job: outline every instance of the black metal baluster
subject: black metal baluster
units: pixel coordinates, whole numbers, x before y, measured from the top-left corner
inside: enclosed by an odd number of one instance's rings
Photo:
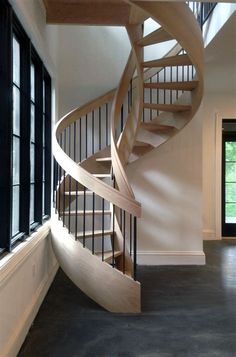
[[[122,103],[121,112],[121,133],[123,131],[124,121],[124,108]]]
[[[81,124],[81,117],[79,120],[79,137],[80,141],[79,145],[80,149],[80,163],[82,160],[82,139]]]
[[[134,230],[133,248],[133,266],[134,276],[134,280],[136,280],[136,276],[137,270],[136,272],[137,264],[137,219],[138,218],[134,217],[134,227],[133,232]]]
[[[95,151],[94,150],[94,137],[95,133],[94,128],[94,109],[92,112],[92,153],[93,155]]]
[[[157,88],[156,93],[156,103],[159,104],[159,91]],[[159,74],[158,72],[156,76],[157,76],[156,80],[158,84],[159,81]],[[159,115],[159,111],[157,109],[156,113],[157,117]]]
[[[58,191],[58,210],[59,218],[61,218],[61,185],[62,173],[62,169],[60,165],[59,167],[59,176]],[[60,146],[62,149],[62,134],[60,134],[60,138],[59,140]]]
[[[130,257],[132,254],[132,214],[130,214]]]
[[[152,103],[152,88],[150,88],[150,103]],[[152,120],[152,109],[150,109],[150,114],[149,112],[150,116],[150,120]],[[150,78],[149,82],[152,83],[152,78]]]
[[[88,152],[88,124],[87,122],[88,118],[86,113],[85,124],[85,157],[87,160]]]
[[[83,190],[83,247],[85,247],[85,239],[86,223],[86,188],[84,185]]]
[[[104,198],[102,198],[102,261],[104,261]]]
[[[95,250],[94,243],[95,243],[94,238],[95,238],[94,234],[95,226],[95,194],[93,191],[92,196],[92,211],[93,209],[92,218],[92,254],[96,253],[95,252]]]
[[[125,260],[126,252],[126,213],[127,212],[123,211],[123,274],[125,274],[126,270],[126,264]]]
[[[63,226],[65,226],[65,186],[66,174],[65,170],[62,171],[64,172],[63,179]],[[66,152],[66,129],[64,129],[63,136],[64,141],[63,139],[64,152]]]
[[[69,205],[68,209],[69,211],[68,215],[69,213],[68,220],[68,230],[70,234],[71,230],[71,177],[69,174]],[[69,157],[71,157],[71,145],[72,141],[71,134],[71,125],[69,125],[68,136],[69,136],[68,141],[69,139]]]
[[[109,142],[108,138],[109,134],[108,119],[108,103],[106,103],[106,108],[105,106],[106,110],[106,146],[108,146],[108,142]]]
[[[166,67],[164,67],[164,84],[166,81]],[[166,91],[164,88],[164,103],[162,104],[166,104]]]
[[[170,81],[171,83],[173,79],[173,75],[172,71],[173,69],[171,65],[170,70]],[[170,90],[170,103],[171,105],[173,101],[172,94],[172,90]]]
[[[76,180],[76,193],[75,210],[75,240],[77,240],[78,229],[78,183]],[[77,121],[75,121],[74,124],[74,157],[74,161],[77,162],[77,155],[76,151],[77,147]]]
[[[101,107],[99,107],[99,150],[101,150]]]

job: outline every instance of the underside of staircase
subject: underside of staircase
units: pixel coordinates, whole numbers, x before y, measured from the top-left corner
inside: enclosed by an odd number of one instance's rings
[[[126,27],[131,45],[131,52],[117,88],[74,110],[61,119],[55,126],[53,141],[53,151],[55,159],[54,174],[54,192],[55,214],[52,221],[52,239],[54,251],[63,270],[82,291],[106,309],[113,312],[122,312],[137,313],[141,311],[141,285],[136,279],[137,257],[137,220],[142,214],[141,203],[137,201],[126,175],[126,166],[163,144],[182,129],[193,117],[200,105],[203,91],[203,44],[200,28],[192,12],[185,3],[146,1],[99,0],[84,1],[44,0],[48,23],[72,23],[94,25],[117,25]],[[143,22],[150,17],[159,24],[158,29],[147,35],[143,36]],[[175,44],[164,57],[158,58],[158,44],[175,40]],[[145,47],[156,45],[156,58],[148,61],[144,57]]]

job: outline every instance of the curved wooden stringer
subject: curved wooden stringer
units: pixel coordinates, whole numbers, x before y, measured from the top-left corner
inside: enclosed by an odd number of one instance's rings
[[[137,249],[137,218],[141,216],[141,204],[137,202],[125,172],[126,165],[164,142],[186,125],[196,112],[200,104],[203,90],[203,45],[200,29],[195,18],[185,3],[169,3],[150,1],[127,1],[131,10],[130,22],[126,26],[130,39],[132,50],[118,88],[68,114],[57,123],[53,139],[53,149],[56,162],[55,166],[54,195],[56,214],[52,220],[52,240],[55,253],[62,268],[75,284],[90,297],[109,311],[118,312],[141,312],[140,290],[140,284],[136,279]],[[144,61],[144,47],[160,43],[174,39],[178,42],[164,57],[148,61]],[[144,19],[150,16],[162,26],[144,38],[141,21],[137,23],[137,19]]]

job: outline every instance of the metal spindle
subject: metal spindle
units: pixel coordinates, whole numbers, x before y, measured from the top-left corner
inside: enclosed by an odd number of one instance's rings
[[[79,141],[80,153],[80,163],[82,160],[82,140],[81,125],[81,117],[79,120],[79,130],[80,128],[79,133],[79,140],[80,142]]]
[[[130,214],[130,257],[132,254],[132,214]]]
[[[108,104],[107,102],[105,107],[106,109],[106,146],[108,146],[108,137],[109,133],[108,122]]]
[[[68,230],[70,234],[71,230],[71,177],[69,174],[69,205],[68,210],[69,208],[68,224]],[[71,142],[72,144],[71,135],[71,125],[69,125],[68,136],[69,136],[68,141],[69,139],[69,157],[71,157]]]
[[[88,118],[86,113],[85,124],[85,157],[87,160],[88,152],[88,122],[87,124]]]
[[[99,150],[101,150],[101,107],[99,107]]]
[[[125,260],[126,246],[126,230],[125,232],[126,228],[126,213],[127,212],[123,211],[123,274],[125,274],[126,268]]]
[[[149,92],[150,98],[150,103],[152,103],[152,88],[150,88],[150,94]],[[150,109],[150,113],[148,114],[150,114],[150,118],[148,119],[152,120],[152,109]],[[151,84],[152,82],[152,76],[149,81]]]
[[[65,226],[65,186],[66,174],[65,170],[62,171],[64,172],[63,179],[63,226]],[[65,129],[63,134],[64,138],[63,142],[64,146],[64,151],[66,151],[66,129]]]
[[[95,151],[94,150],[94,134],[95,136],[94,127],[94,109],[92,112],[92,153],[93,155]]]
[[[93,191],[92,198],[92,212],[93,210],[92,217],[92,253],[93,255],[95,251],[94,246],[95,241],[94,240],[95,236],[94,238],[95,222],[95,194]]]
[[[104,198],[102,198],[102,261],[104,261]]]
[[[133,268],[134,276],[134,280],[136,280],[136,276],[137,260],[137,219],[138,218],[134,217],[134,227],[133,232],[134,230],[133,248]]]
[[[75,210],[75,240],[77,240],[78,224],[78,183],[76,180],[76,193]],[[75,121],[74,124],[74,161],[77,162],[76,147],[77,149],[77,134],[76,136],[77,130],[77,121]]]
[[[85,215],[86,211],[86,188],[84,185],[83,190],[83,247],[85,247],[85,239],[86,223],[86,213]]]

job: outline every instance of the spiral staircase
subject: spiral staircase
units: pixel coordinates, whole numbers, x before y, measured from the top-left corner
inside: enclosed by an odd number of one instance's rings
[[[132,48],[129,58],[117,88],[69,113],[56,124],[53,140],[53,151],[55,159],[54,176],[54,197],[56,213],[52,220],[52,240],[55,253],[62,269],[82,291],[106,309],[113,312],[122,312],[137,313],[141,311],[140,284],[136,279],[137,253],[137,220],[141,215],[141,204],[136,199],[125,172],[126,166],[143,155],[156,148],[181,130],[193,117],[200,105],[203,91],[203,43],[200,29],[194,15],[185,3],[146,1],[114,1],[129,13],[122,19],[120,25],[126,26]],[[147,36],[143,36],[143,21],[150,17],[161,26]],[[162,58],[158,58],[158,44],[175,39],[176,45]],[[144,47],[157,44],[157,58],[150,61],[144,61]]]

